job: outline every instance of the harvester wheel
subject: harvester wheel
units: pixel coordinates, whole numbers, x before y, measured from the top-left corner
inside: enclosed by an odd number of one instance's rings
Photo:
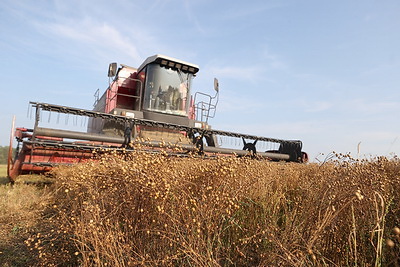
[[[308,154],[306,152],[302,152],[302,156],[301,161],[303,163],[307,163],[309,160]]]
[[[247,143],[245,139],[242,136],[242,138],[244,145],[243,150],[249,151],[253,157],[254,156],[257,154],[256,148],[256,144],[258,140],[256,140],[252,143]]]
[[[201,135],[196,137],[195,138],[195,145],[198,150],[198,152],[200,155],[204,153],[204,144],[202,136]]]

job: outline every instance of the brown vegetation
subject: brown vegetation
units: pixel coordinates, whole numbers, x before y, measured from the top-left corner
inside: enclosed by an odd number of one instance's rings
[[[7,164],[8,154],[9,150],[9,146],[0,146],[0,164]],[[15,152],[15,149],[13,149],[13,152]],[[0,176],[1,178],[1,173]]]
[[[51,191],[44,188],[40,189],[32,185],[18,184],[13,187],[9,185],[0,185],[0,266],[31,266],[39,263],[36,254],[25,245],[24,241],[32,235],[45,229],[43,212],[47,207],[52,195]]]
[[[3,184],[7,183],[10,180],[7,177],[7,165],[3,164],[0,164],[0,185]]]
[[[137,152],[129,156],[112,155],[70,168],[60,168],[54,171],[57,180],[53,200],[43,215],[47,218],[41,228],[26,240],[26,246],[33,249],[40,265],[125,266],[280,266],[374,266],[398,264],[400,252],[400,180],[400,162],[396,159],[379,158],[369,161],[358,162],[346,157],[331,163],[302,165],[253,160],[246,158],[218,158],[214,159],[180,158]]]

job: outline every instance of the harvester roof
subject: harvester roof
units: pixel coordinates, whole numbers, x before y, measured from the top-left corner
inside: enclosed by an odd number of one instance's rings
[[[163,55],[157,54],[158,55],[151,56],[146,59],[138,69],[139,72],[150,63],[158,63],[162,66],[163,66],[175,69],[179,69],[183,72],[195,74],[199,71],[199,67],[198,65],[187,62],[177,59]]]

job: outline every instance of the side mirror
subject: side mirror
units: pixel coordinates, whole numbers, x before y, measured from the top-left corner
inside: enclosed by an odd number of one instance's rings
[[[109,66],[108,73],[108,77],[114,77],[116,75],[117,67],[117,63],[113,62],[115,63],[110,63]]]
[[[217,78],[214,78],[214,88],[216,92],[219,92],[219,83]]]

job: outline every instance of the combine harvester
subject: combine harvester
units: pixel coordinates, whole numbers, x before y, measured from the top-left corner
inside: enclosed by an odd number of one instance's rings
[[[214,117],[219,95],[218,81],[214,79],[215,96],[198,92],[191,96],[191,82],[199,70],[199,66],[162,55],[148,57],[138,69],[123,65],[118,68],[116,63],[111,63],[108,70],[109,86],[101,97],[98,90],[93,110],[89,110],[37,102],[30,102],[30,106],[35,110],[35,121],[33,129],[21,128],[12,129],[8,163],[8,176],[11,182],[15,181],[18,175],[29,173],[42,173],[48,171],[54,166],[62,164],[74,164],[92,158],[95,152],[112,150],[131,151],[137,143],[143,149],[154,152],[164,149],[170,154],[186,155],[191,152],[200,156],[231,155],[243,156],[245,155],[277,161],[308,162],[308,156],[302,149],[302,142],[297,140],[283,140],[211,129],[208,120]],[[87,132],[39,127],[45,112],[49,112],[49,120],[52,113],[64,114],[74,118],[87,117]],[[15,156],[12,152],[12,145],[15,137],[18,143]],[[234,144],[241,147],[232,148]]]

